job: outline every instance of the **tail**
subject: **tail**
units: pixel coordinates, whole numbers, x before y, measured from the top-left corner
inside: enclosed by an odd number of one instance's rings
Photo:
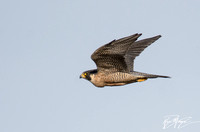
[[[150,78],[172,78],[169,76],[157,75],[144,73],[139,72],[135,72],[135,71],[131,74],[138,76],[140,76],[142,79],[143,77],[147,79]]]
[[[147,74],[148,75],[144,77],[151,78],[170,78],[172,77],[168,76],[159,75]]]

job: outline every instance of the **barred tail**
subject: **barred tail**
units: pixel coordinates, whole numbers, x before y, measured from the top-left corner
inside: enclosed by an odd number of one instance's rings
[[[164,78],[172,78],[168,76],[158,75],[150,74],[138,72],[133,71],[135,72],[132,72],[132,74],[138,76],[148,78],[159,78],[157,77]]]

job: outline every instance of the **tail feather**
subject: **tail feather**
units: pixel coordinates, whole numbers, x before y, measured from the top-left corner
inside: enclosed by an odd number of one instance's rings
[[[131,74],[138,76],[148,78],[159,78],[157,77],[164,78],[172,78],[169,76],[157,75],[144,73],[139,72],[135,72],[135,71]]]
[[[162,78],[172,78],[168,76],[158,75],[149,74],[146,76],[144,77],[151,78],[159,78],[157,77]]]

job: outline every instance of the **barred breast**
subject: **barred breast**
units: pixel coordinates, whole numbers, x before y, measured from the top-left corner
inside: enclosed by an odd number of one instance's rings
[[[120,83],[133,82],[138,79],[136,78],[138,77],[132,76],[134,75],[127,73],[118,72],[109,74],[107,76],[106,75],[104,81],[107,83]]]

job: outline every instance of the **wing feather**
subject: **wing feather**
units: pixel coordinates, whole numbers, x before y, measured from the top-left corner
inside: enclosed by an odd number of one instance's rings
[[[143,34],[133,34],[133,35],[116,40],[114,40],[107,44],[97,49],[91,56],[92,60],[96,63],[98,71],[101,70],[109,72],[129,72],[133,71],[133,65],[135,57],[139,56],[140,54],[143,50],[154,42],[162,36],[159,35],[151,38],[143,39],[145,40],[135,41]]]
[[[139,56],[142,51],[147,47],[157,40],[162,36],[160,35],[154,37],[141,40],[135,42],[130,46],[129,47],[127,51],[125,56],[125,60],[127,64],[128,68],[130,72],[134,70],[133,68],[134,66],[133,67],[134,63],[134,59],[138,56]]]
[[[125,56],[126,52],[130,45],[136,41],[139,36],[141,36],[141,34],[135,34],[130,36],[116,40],[114,40],[107,44],[97,49],[91,56],[92,60],[96,63],[98,71],[99,70],[106,70],[111,72],[116,71],[124,72],[128,72],[128,68],[126,64],[124,56]]]

